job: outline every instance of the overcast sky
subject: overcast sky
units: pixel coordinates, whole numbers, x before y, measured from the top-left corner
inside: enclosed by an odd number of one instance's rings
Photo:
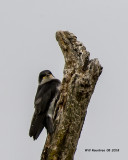
[[[64,58],[55,38],[55,32],[59,30],[67,30],[73,33],[77,36],[79,41],[83,42],[87,49],[90,53],[92,58],[98,58],[104,69],[102,74],[99,79],[89,105],[88,107],[88,111],[75,156],[74,160],[115,160],[128,160],[128,154],[127,148],[128,144],[128,104],[127,100],[128,84],[128,30],[128,0],[122,0],[56,0],[52,1],[36,0],[1,0],[0,3],[0,83],[0,147],[0,159],[5,160],[39,160],[46,137],[46,130],[44,129],[37,141],[33,141],[28,135],[31,120],[34,110],[34,106],[33,105],[37,87],[37,81],[39,72],[45,69],[51,70],[55,76],[61,80],[63,76]],[[85,149],[119,149],[119,152],[107,152],[103,153],[85,152]]]

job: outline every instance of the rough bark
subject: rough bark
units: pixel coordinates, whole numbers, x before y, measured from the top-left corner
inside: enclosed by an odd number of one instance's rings
[[[63,53],[65,61],[64,72],[64,76],[62,81],[61,92],[59,100],[56,107],[54,119],[55,127],[55,131],[52,135],[48,135],[46,141],[41,157],[41,160],[73,160],[77,145],[87,112],[87,108],[92,94],[94,90],[96,83],[102,71],[102,67],[99,62],[98,59],[94,59],[90,60],[89,58],[90,54],[85,47],[81,42],[77,41],[77,37],[73,34],[67,31],[58,31],[56,34],[56,38]]]

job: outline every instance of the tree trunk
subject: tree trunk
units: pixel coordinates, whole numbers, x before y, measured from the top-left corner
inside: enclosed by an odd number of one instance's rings
[[[77,37],[73,34],[67,31],[58,31],[56,34],[56,38],[63,53],[65,61],[64,71],[64,75],[60,91],[60,96],[56,108],[54,118],[55,132],[51,136],[48,134],[44,148],[41,156],[41,160],[73,160],[77,145],[81,132],[87,112],[87,108],[92,94],[94,90],[96,83],[102,71],[102,67],[97,59],[89,60],[90,53],[89,53],[81,42],[77,41]]]

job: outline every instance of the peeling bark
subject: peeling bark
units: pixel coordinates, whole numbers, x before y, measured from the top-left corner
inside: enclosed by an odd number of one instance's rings
[[[98,59],[94,59],[90,60],[89,58],[90,54],[85,47],[81,42],[77,41],[77,37],[73,34],[67,31],[58,31],[56,34],[56,38],[63,53],[65,61],[64,72],[64,76],[62,81],[61,92],[60,97],[57,104],[54,117],[55,131],[52,135],[48,135],[46,141],[41,157],[41,160],[73,160],[77,145],[87,112],[87,108],[92,94],[94,90],[96,83],[102,71],[102,67],[99,62]]]

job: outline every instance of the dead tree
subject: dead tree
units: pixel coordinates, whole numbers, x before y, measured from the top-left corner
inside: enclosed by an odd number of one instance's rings
[[[41,160],[73,160],[74,154],[76,150],[77,145],[87,112],[87,108],[92,94],[94,90],[96,83],[102,71],[102,67],[99,62],[98,59],[94,59],[90,60],[89,58],[90,54],[85,47],[81,42],[77,41],[77,37],[73,34],[67,31],[58,31],[56,34],[56,38],[63,53],[65,61],[64,72],[64,76],[62,81],[61,92],[56,108],[54,117],[55,131],[51,136],[48,134],[43,151],[41,156]]]

